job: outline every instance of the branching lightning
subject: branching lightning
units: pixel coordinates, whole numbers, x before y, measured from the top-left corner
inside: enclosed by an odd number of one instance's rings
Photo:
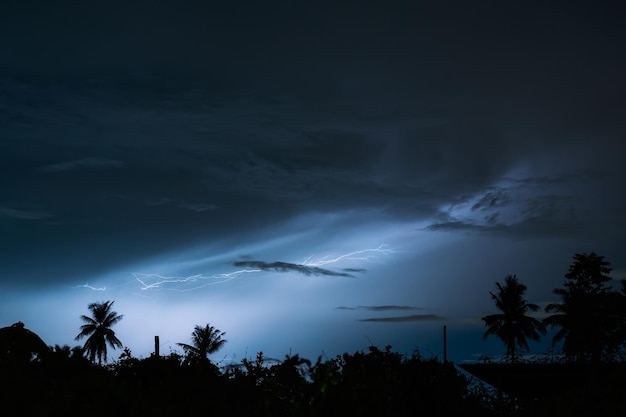
[[[338,270],[332,270],[324,268],[331,264],[339,264],[347,262],[368,263],[384,263],[384,258],[396,252],[385,244],[381,244],[377,247],[348,252],[334,257],[328,255],[317,259],[313,256],[307,257],[302,263],[252,261],[234,261],[232,266],[251,266],[255,269],[240,269],[233,272],[209,275],[199,274],[187,276],[166,276],[156,273],[133,273],[134,278],[140,285],[140,289],[145,291],[162,290],[185,292],[197,290],[209,286],[226,283],[247,274],[271,271],[281,273],[293,272],[308,275],[352,276],[351,272],[366,272],[361,268],[345,268]],[[263,264],[264,267],[256,267]]]
[[[94,287],[88,284],[88,283],[84,283],[86,284],[78,285],[74,288],[87,288],[96,291],[105,291],[106,289],[106,287]]]
[[[167,277],[159,274],[133,273],[134,278],[141,284],[141,290],[170,290],[184,292],[195,290],[212,285],[223,284],[236,278],[242,274],[260,272],[258,269],[245,269],[228,273],[209,275],[198,274],[185,277]],[[186,284],[191,284],[192,288],[181,288]]]
[[[382,244],[377,247],[373,248],[355,251],[332,258],[328,256],[323,257],[315,261],[312,256],[305,259],[302,264],[306,266],[312,266],[317,267],[340,262],[346,260],[350,260],[361,261],[371,263],[382,263],[383,261],[380,255],[387,256],[396,252],[385,244]]]

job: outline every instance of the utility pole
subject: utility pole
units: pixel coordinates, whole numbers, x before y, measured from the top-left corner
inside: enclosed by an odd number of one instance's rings
[[[446,325],[444,325],[443,328],[443,362],[446,363],[447,363],[447,342]]]
[[[158,358],[160,354],[159,349],[159,337],[158,335],[154,337],[155,348],[154,351],[155,357],[157,357]]]

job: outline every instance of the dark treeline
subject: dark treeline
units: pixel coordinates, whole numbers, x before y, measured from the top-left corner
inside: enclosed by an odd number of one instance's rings
[[[548,315],[541,320],[529,314],[540,310],[539,306],[526,300],[525,295],[527,288],[514,274],[505,277],[504,283],[496,283],[497,293],[490,293],[499,312],[481,318],[487,327],[484,337],[495,335],[502,341],[506,349],[505,358],[514,363],[518,361],[523,353],[529,350],[528,340],[539,341],[549,328],[556,330],[551,343],[553,347],[559,347],[564,360],[569,362],[598,364],[603,363],[623,362],[626,358],[626,280],[622,280],[616,289],[612,284],[610,263],[604,257],[593,253],[587,254],[576,253],[565,277],[563,286],[552,291],[560,300],[545,306],[544,311]]]
[[[545,307],[546,317],[542,320],[530,314],[541,309],[525,299],[526,287],[513,275],[496,284],[497,291],[491,294],[499,313],[483,317],[486,327],[485,337],[494,335],[501,339],[505,348],[504,362],[467,365],[422,356],[418,351],[408,355],[372,346],[365,352],[345,353],[334,358],[312,362],[297,355],[288,355],[281,361],[266,359],[260,351],[254,360],[246,358],[238,364],[220,367],[208,357],[226,344],[225,333],[210,325],[194,327],[190,343],[178,343],[184,353],[154,354],[147,358],[135,358],[129,348],[124,348],[117,361],[107,364],[107,346],[120,349],[123,345],[111,328],[124,317],[112,310],[113,301],[88,304],[90,315],[80,316],[83,323],[75,340],[86,339],[83,346],[49,346],[21,323],[0,329],[0,372],[3,388],[0,392],[0,414],[15,416],[81,415],[96,416],[235,415],[258,416],[437,416],[460,415],[500,416],[551,416],[626,415],[624,352],[626,348],[626,285],[619,290],[608,286],[610,269],[604,258],[593,254],[576,254],[566,275],[563,287],[553,291],[561,300]],[[529,363],[522,356],[529,349],[528,340],[535,341],[547,333],[547,328],[554,328],[553,345],[558,353],[545,363]],[[460,369],[464,369],[496,386],[495,390]]]
[[[12,415],[152,416],[231,415],[258,416],[407,416],[424,415],[433,416],[456,415],[469,412],[473,415],[493,415],[485,393],[470,388],[469,379],[461,374],[453,364],[425,358],[416,353],[410,356],[395,353],[390,348],[380,349],[372,346],[367,353],[344,354],[333,359],[313,363],[296,355],[287,357],[279,362],[267,361],[260,352],[254,360],[244,360],[240,366],[221,369],[209,360],[186,360],[187,356],[172,353],[166,356],[153,356],[143,359],[133,358],[127,349],[115,363],[103,366],[91,362],[80,353],[58,346],[44,360],[24,363],[2,363],[2,377],[5,383],[2,392],[2,415]]]

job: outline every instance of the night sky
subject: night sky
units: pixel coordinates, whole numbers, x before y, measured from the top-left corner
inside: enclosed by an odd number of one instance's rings
[[[449,358],[458,361],[502,355],[505,349],[496,338],[482,339],[485,328],[479,317],[497,312],[488,293],[510,273],[528,286],[527,299],[542,306],[556,300],[551,290],[560,286],[575,253],[597,252],[612,264],[614,279],[626,279],[626,162],[626,69],[625,2],[387,1],[282,2],[68,2],[2,1],[0,12],[0,328],[21,321],[50,345],[79,345],[75,338],[89,302],[111,300],[123,319],[113,330],[137,358],[152,353],[155,334],[160,336],[162,355],[179,349],[176,342],[189,343],[193,326],[210,323],[226,333],[227,345],[211,358],[223,364],[255,356],[258,351],[276,359],[290,353],[313,359],[389,345],[396,351],[442,357],[442,327],[447,326]],[[551,342],[548,337],[532,351],[543,353]],[[121,351],[108,351],[114,360]]]

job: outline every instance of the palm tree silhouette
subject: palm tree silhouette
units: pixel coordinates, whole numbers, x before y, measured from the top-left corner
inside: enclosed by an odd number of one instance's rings
[[[586,254],[577,253],[565,277],[563,288],[554,289],[553,293],[561,297],[561,303],[553,303],[546,306],[545,311],[554,313],[543,320],[544,324],[558,329],[553,338],[552,345],[563,341],[562,349],[564,354],[569,358],[579,361],[600,361],[606,349],[615,344],[612,335],[615,329],[620,327],[623,322],[623,318],[619,316],[615,317],[615,311],[610,311],[617,306],[612,303],[613,296],[619,293],[612,293],[611,289],[607,284],[612,279],[609,275],[611,271],[610,264],[603,257],[594,253]]]
[[[541,335],[546,333],[546,328],[540,320],[526,315],[527,312],[533,312],[539,310],[538,305],[527,302],[524,296],[527,287],[519,282],[515,275],[509,275],[505,277],[504,285],[496,282],[497,294],[490,292],[490,296],[495,302],[496,306],[502,313],[489,315],[480,318],[488,328],[482,337],[486,338],[490,335],[495,335],[503,342],[506,348],[506,357],[510,358],[512,362],[516,362],[521,350],[529,351],[529,346],[527,340],[539,341]]]
[[[226,333],[208,324],[204,327],[196,325],[192,334],[192,344],[178,343],[177,344],[182,347],[186,354],[190,357],[201,361],[207,359],[207,355],[215,352],[222,348],[226,341],[223,337]]]
[[[116,312],[111,310],[114,301],[106,301],[99,303],[92,303],[88,305],[88,309],[92,312],[92,317],[83,315],[79,318],[86,323],[82,325],[80,333],[74,339],[79,340],[84,337],[88,337],[84,345],[84,349],[93,363],[97,355],[99,365],[102,365],[102,358],[106,363],[107,357],[107,343],[114,349],[118,347],[123,348],[121,341],[115,336],[115,332],[111,328],[114,324],[120,321],[124,317]]]

